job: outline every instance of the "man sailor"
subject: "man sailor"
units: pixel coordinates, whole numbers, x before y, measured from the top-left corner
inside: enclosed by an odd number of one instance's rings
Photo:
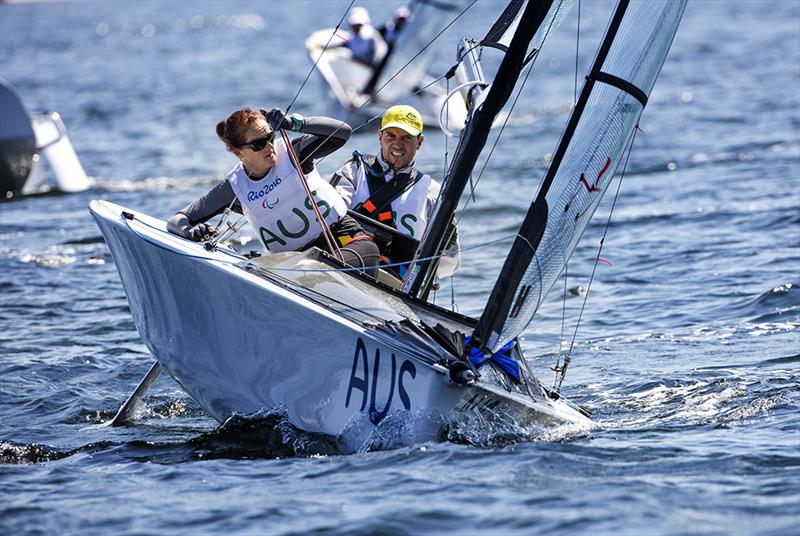
[[[415,158],[424,141],[422,117],[416,109],[407,105],[398,105],[390,108],[383,114],[378,137],[380,151],[376,154],[363,154],[358,151],[335,173],[331,181],[350,209],[382,224],[396,229],[399,234],[419,242],[429,222],[441,188],[438,182],[416,168]],[[411,248],[399,242],[378,232],[374,235],[382,252],[384,264],[411,261],[416,245],[413,241]],[[452,275],[458,268],[460,259],[455,226],[449,234],[448,245],[443,257],[439,261],[437,275],[444,277]],[[398,271],[404,276],[406,266],[402,266]]]
[[[411,14],[409,8],[405,5],[401,5],[394,11],[393,18],[377,29],[391,50],[392,47],[399,36],[401,31],[406,24]]]

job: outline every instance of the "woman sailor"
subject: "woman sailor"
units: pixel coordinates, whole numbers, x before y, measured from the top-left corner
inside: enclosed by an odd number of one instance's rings
[[[207,240],[213,229],[205,222],[230,206],[237,212],[242,212],[268,252],[301,251],[313,246],[328,249],[326,239],[315,216],[315,212],[290,157],[289,150],[282,139],[276,139],[276,128],[305,133],[291,142],[319,212],[330,230],[344,262],[354,267],[365,268],[367,273],[375,275],[379,257],[378,247],[353,218],[347,215],[347,208],[340,194],[326,181],[321,178],[314,165],[314,159],[322,158],[343,146],[350,137],[351,129],[346,123],[323,117],[304,118],[296,113],[286,117],[279,109],[258,112],[244,107],[216,125],[217,135],[240,161],[216,187],[175,214],[168,222],[167,227],[170,232],[195,241]]]

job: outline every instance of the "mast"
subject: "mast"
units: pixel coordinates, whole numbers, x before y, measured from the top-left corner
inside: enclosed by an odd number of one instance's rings
[[[623,33],[627,37],[614,49],[615,57],[603,71],[631,0],[620,0],[615,11],[577,102],[535,199],[530,206],[489,298],[487,305],[472,336],[470,344],[488,354],[515,337],[526,327],[552,284],[561,272],[613,175],[624,147],[629,139],[648,98],[675,34],[687,0],[651,0],[639,2]],[[548,251],[542,257],[538,254],[544,235],[548,235]],[[578,129],[587,141],[575,148],[573,143]],[[585,114],[590,98],[594,98],[592,114]],[[603,95],[597,98],[596,83],[602,82]],[[550,191],[557,176],[560,190]],[[514,329],[507,329],[508,319],[513,319]],[[608,109],[603,112],[596,111],[601,104]],[[615,68],[622,76],[610,74]],[[621,61],[634,55],[633,61]],[[569,149],[570,158],[564,162]]]
[[[529,44],[544,20],[554,0],[530,0],[527,4],[509,46],[483,104],[473,111],[461,136],[445,180],[439,203],[418,248],[415,259],[428,259],[440,253],[456,209],[479,155],[485,144],[494,119],[507,101],[511,94],[524,64]],[[410,264],[403,290],[414,296],[425,297],[433,280],[437,263],[432,261],[415,261]]]

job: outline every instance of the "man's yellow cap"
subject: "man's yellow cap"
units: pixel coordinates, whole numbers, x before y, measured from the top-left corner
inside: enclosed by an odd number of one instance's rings
[[[381,131],[390,128],[399,128],[413,136],[418,136],[422,133],[423,127],[422,117],[416,109],[407,105],[397,105],[389,108],[383,115],[381,125]]]

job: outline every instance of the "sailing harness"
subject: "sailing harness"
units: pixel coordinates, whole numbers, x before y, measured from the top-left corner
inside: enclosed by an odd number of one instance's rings
[[[395,216],[391,206],[392,202],[415,185],[424,176],[415,168],[409,173],[395,173],[392,179],[387,182],[386,173],[380,164],[376,155],[365,155],[356,150],[353,154],[353,159],[360,163],[365,172],[369,194],[368,198],[355,206],[353,210],[358,213],[376,220],[385,225],[396,228]]]

